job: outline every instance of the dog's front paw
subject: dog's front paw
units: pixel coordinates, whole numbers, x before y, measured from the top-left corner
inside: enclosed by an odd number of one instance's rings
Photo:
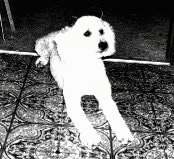
[[[131,143],[134,139],[134,138],[131,132],[129,131],[119,131],[121,132],[117,132],[116,134],[118,141],[122,143],[123,144],[127,144]]]
[[[43,67],[48,64],[49,59],[43,57],[39,57],[36,61],[35,65],[39,68]]]
[[[90,149],[93,147],[91,146],[97,145],[101,142],[101,138],[100,137],[95,130],[88,130],[87,132],[81,133],[80,134],[80,139],[82,143]]]

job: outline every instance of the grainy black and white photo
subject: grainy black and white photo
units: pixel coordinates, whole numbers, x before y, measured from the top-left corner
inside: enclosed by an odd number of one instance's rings
[[[157,3],[143,0],[124,1],[118,0],[81,0],[0,0],[0,159],[158,159],[174,159],[174,51],[174,20],[171,2],[165,1]]]

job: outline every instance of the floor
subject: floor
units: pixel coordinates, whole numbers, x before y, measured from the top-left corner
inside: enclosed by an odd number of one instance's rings
[[[82,106],[88,118],[91,122],[102,138],[102,143],[91,150],[84,146],[79,139],[79,133],[67,115],[66,108],[61,91],[57,86],[49,71],[49,67],[41,68],[36,68],[34,63],[36,59],[35,57],[13,55],[0,54],[0,159],[89,159],[155,159],[170,159],[174,158],[174,97],[174,68],[167,66],[156,66],[132,64],[124,64],[105,62],[106,68],[109,79],[112,85],[113,98],[118,104],[119,110],[135,137],[135,141],[129,145],[121,145],[117,140],[98,106],[98,103],[93,96],[84,96],[82,99]]]
[[[79,139],[79,133],[67,115],[66,108],[61,91],[57,86],[49,71],[49,66],[42,68],[36,68],[35,63],[36,57],[14,55],[0,54],[0,159],[101,159],[174,159],[174,96],[174,71],[173,67],[165,66],[155,66],[135,64],[126,64],[105,62],[107,73],[112,86],[113,99],[117,102],[119,110],[136,139],[129,145],[121,145],[110,128],[98,105],[98,103],[94,96],[84,96],[82,99],[82,106],[88,118],[102,138],[102,143],[90,150],[82,144]],[[112,25],[116,34],[117,48],[117,54],[113,57],[118,58],[157,61],[166,61],[166,44],[168,29],[168,17],[164,14],[145,15],[144,13],[140,14],[113,14],[115,11],[103,10],[104,18]],[[0,35],[0,48],[9,50],[30,51],[34,51],[34,41],[43,34],[62,28],[65,24],[64,14],[58,9],[56,12],[46,13],[44,8],[44,12],[28,14],[22,17],[22,13],[14,17],[17,30],[15,34],[9,33],[8,21],[4,14],[2,14],[6,40],[4,43]],[[65,9],[67,14],[74,15],[68,12],[69,8]]]

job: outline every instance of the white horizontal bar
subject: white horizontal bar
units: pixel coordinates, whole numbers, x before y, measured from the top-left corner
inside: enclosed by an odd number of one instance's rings
[[[143,64],[158,65],[163,65],[170,66],[170,63],[166,62],[160,62],[148,61],[134,60],[119,59],[104,59],[103,61],[113,62],[124,63],[132,63]]]
[[[130,63],[143,64],[158,65],[163,65],[170,66],[170,63],[166,62],[160,62],[148,61],[134,60],[118,59],[104,59],[103,61],[113,62],[122,63]],[[26,52],[14,51],[4,50],[0,50],[0,53],[13,54],[23,55],[36,56],[40,56],[36,53],[32,52]]]
[[[0,53],[11,54],[24,55],[34,56],[38,56],[38,54],[33,52],[26,52],[14,51],[4,50],[0,50]]]

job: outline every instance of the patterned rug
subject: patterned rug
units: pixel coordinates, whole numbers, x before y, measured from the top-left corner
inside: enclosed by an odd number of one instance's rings
[[[94,96],[86,96],[82,97],[82,106],[84,111],[96,130],[102,136],[102,142],[90,150],[82,144],[79,139],[79,133],[71,120],[67,115],[66,108],[62,94],[62,92],[57,86],[50,74],[48,66],[41,69],[36,68],[34,63],[36,59],[27,56],[7,55],[1,54],[0,57],[0,159],[174,159],[174,118],[173,114],[174,94],[174,68],[166,66],[156,66],[132,64],[124,64],[105,62],[108,77],[112,86],[113,98],[117,103],[120,112],[136,139],[129,145],[123,145],[118,142],[116,137],[110,128],[98,105],[98,103]]]

